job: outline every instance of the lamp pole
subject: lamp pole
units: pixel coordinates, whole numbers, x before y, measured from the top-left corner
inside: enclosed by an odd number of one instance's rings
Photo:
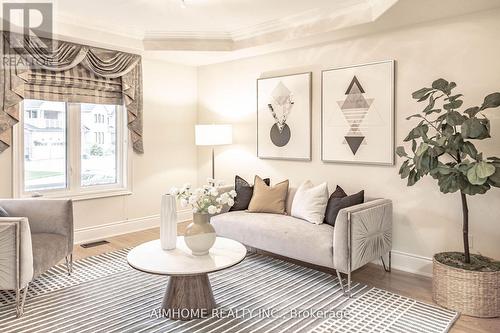
[[[215,179],[215,157],[214,148],[212,145],[212,179],[216,180]]]

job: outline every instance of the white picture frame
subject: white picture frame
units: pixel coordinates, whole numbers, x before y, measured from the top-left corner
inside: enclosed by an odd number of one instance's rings
[[[395,162],[395,138],[394,121],[395,117],[394,100],[394,73],[395,63],[393,59],[379,62],[341,67],[322,71],[321,82],[321,158],[323,162],[350,163],[371,164],[393,166]]]
[[[312,72],[301,73],[257,79],[257,156],[262,159],[302,160],[311,161],[311,94]]]

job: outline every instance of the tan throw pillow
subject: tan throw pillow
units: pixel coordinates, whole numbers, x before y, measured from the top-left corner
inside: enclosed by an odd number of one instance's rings
[[[269,186],[259,177],[255,175],[254,186],[254,190],[252,198],[248,207],[248,212],[264,213],[285,214],[285,206],[289,183],[288,179],[273,186]]]

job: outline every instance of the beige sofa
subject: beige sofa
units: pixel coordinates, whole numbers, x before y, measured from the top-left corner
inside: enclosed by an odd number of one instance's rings
[[[373,199],[359,205],[340,210],[335,223],[335,228],[327,224],[316,225],[303,220],[286,215],[282,215],[241,211],[228,212],[212,217],[211,222],[219,236],[230,238],[238,241],[248,246],[316,265],[335,269],[340,280],[340,272],[347,274],[347,287],[342,289],[350,296],[351,284],[351,272],[372,261],[387,255],[389,256],[389,264],[387,268],[382,260],[385,269],[390,272],[390,253],[392,245],[392,201],[385,199]],[[292,188],[288,192],[286,212],[290,212],[293,199],[296,189]]]

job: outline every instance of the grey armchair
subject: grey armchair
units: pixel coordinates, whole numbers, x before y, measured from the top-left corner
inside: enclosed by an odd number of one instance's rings
[[[16,290],[16,312],[18,317],[22,316],[29,283],[34,279],[64,259],[66,260],[66,265],[69,275],[72,271],[73,229],[73,208],[71,200],[23,199],[0,199],[0,206],[8,213],[9,217],[0,217],[0,290]]]

